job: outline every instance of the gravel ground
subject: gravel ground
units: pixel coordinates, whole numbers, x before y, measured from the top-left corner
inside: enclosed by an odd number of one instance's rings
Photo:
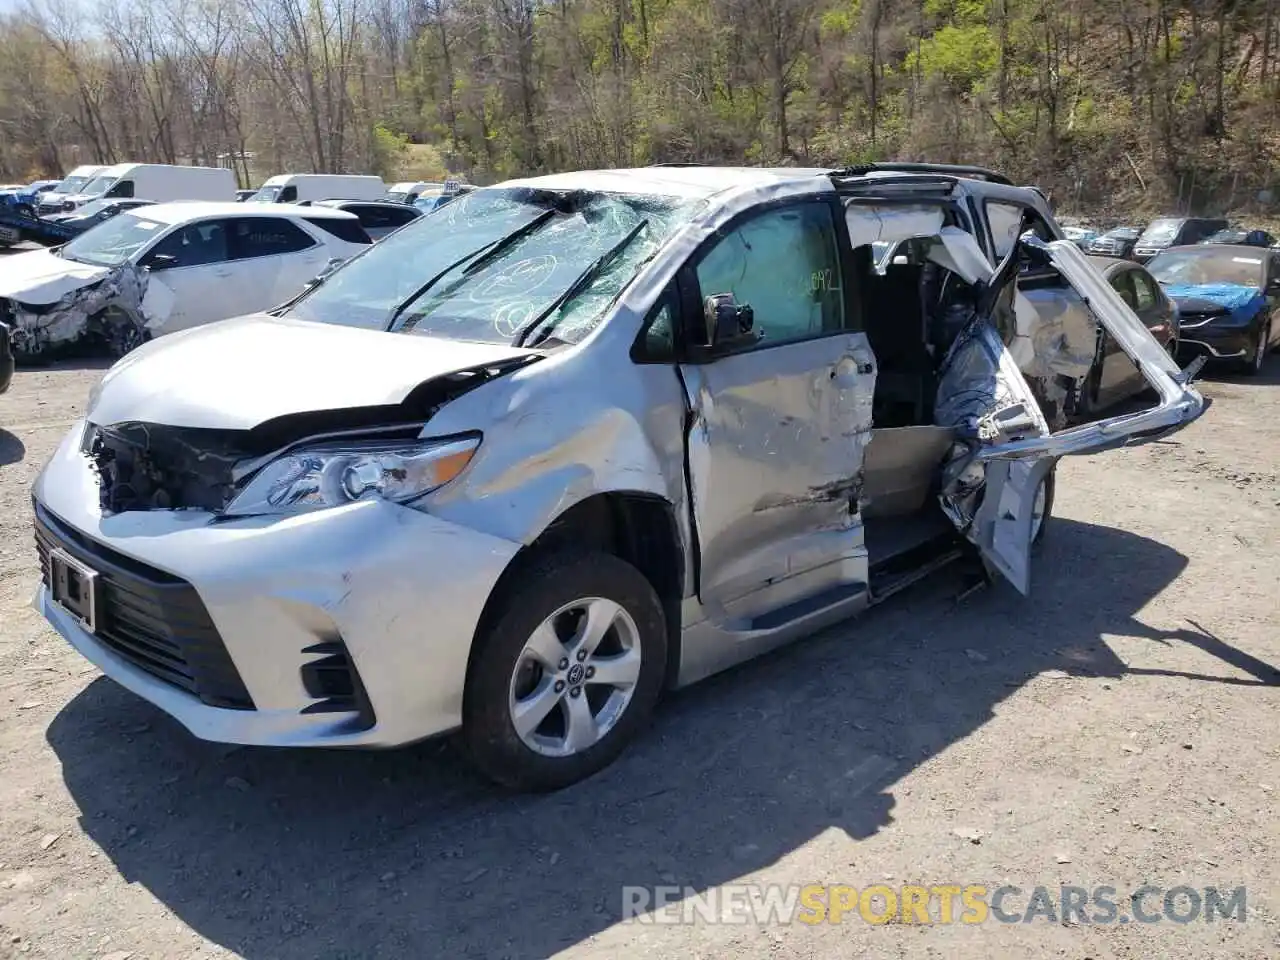
[[[1280,357],[1260,379],[1206,381],[1213,406],[1198,424],[1162,443],[1062,463],[1055,520],[1044,545],[1030,600],[999,586],[960,599],[960,574],[944,573],[865,617],[671,698],[640,745],[598,779],[555,796],[510,798],[488,788],[441,743],[381,754],[234,749],[198,742],[154,708],[102,677],[45,626],[27,604],[38,578],[30,530],[29,484],[83,404],[100,368],[21,371],[0,404],[0,956],[147,958],[600,957],[1264,957],[1280,955],[1280,821],[1273,814],[1280,787],[1278,576],[1280,557]],[[1246,920],[1107,924],[1038,920],[1024,924],[872,925],[852,915],[839,924],[643,925],[621,922],[623,885],[686,885],[699,892],[736,882],[799,884],[1015,884],[1024,891],[1005,908],[1021,912],[1034,886],[1153,886],[1248,887]]]

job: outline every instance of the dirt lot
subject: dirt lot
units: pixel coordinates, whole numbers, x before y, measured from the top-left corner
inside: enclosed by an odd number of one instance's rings
[[[959,576],[948,573],[855,622],[672,698],[640,746],[597,780],[553,797],[511,798],[491,791],[439,744],[379,755],[233,749],[197,742],[155,709],[96,674],[27,605],[38,576],[30,534],[29,484],[77,413],[99,371],[69,368],[20,373],[0,409],[0,956],[147,958],[565,957],[1265,957],[1280,954],[1280,734],[1275,717],[1280,703],[1280,357],[1260,379],[1206,382],[1213,406],[1199,423],[1165,443],[1063,463],[1056,512],[1029,601],[999,587],[958,600]],[[1247,888],[1247,920],[1105,924],[1051,922],[873,926],[851,914],[841,925],[639,925],[621,922],[623,885],[683,884],[699,891],[738,881],[793,884],[1015,884],[1024,891],[1004,908],[1020,914],[1034,887],[1113,885],[1123,896],[1141,885]]]

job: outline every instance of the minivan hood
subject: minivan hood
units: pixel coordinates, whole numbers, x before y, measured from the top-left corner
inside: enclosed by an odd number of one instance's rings
[[[71,293],[101,280],[110,272],[109,268],[81,263],[63,258],[46,249],[21,253],[0,259],[0,296],[30,305],[41,306],[55,303]]]
[[[109,370],[92,398],[86,417],[98,426],[133,421],[184,427],[247,430],[285,415],[400,404],[418,386],[439,376],[538,356],[537,351],[506,346],[331,325],[259,314],[215,323],[163,336],[130,353]]]

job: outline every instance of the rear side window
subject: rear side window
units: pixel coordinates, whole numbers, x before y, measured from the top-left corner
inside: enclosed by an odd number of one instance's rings
[[[232,259],[239,260],[297,252],[315,245],[314,239],[293,223],[283,218],[257,217],[245,217],[231,221],[232,226],[230,248]]]
[[[371,244],[372,240],[366,232],[364,227],[357,219],[337,218],[305,218],[307,223],[326,233],[346,242],[356,244]]]
[[[985,205],[992,236],[997,262],[1003,261],[1017,242],[1023,214],[1023,207],[1016,204],[988,201]]]
[[[355,214],[363,226],[370,229],[384,229],[402,227],[414,218],[411,206],[409,210],[397,210],[392,207],[369,205],[365,206],[350,206],[346,207],[348,214]]]

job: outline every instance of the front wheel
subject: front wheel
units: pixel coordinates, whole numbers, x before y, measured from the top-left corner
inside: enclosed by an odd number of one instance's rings
[[[1252,354],[1245,362],[1243,366],[1243,371],[1246,375],[1255,376],[1261,372],[1270,349],[1270,342],[1271,320],[1267,319],[1261,326],[1256,337]]]
[[[464,696],[462,737],[467,751],[480,771],[504,786],[523,791],[556,790],[589,777],[614,761],[647,722],[660,695],[665,670],[667,625],[662,605],[650,582],[633,566],[609,554],[572,551],[552,554],[533,562],[496,597],[476,639]]]

